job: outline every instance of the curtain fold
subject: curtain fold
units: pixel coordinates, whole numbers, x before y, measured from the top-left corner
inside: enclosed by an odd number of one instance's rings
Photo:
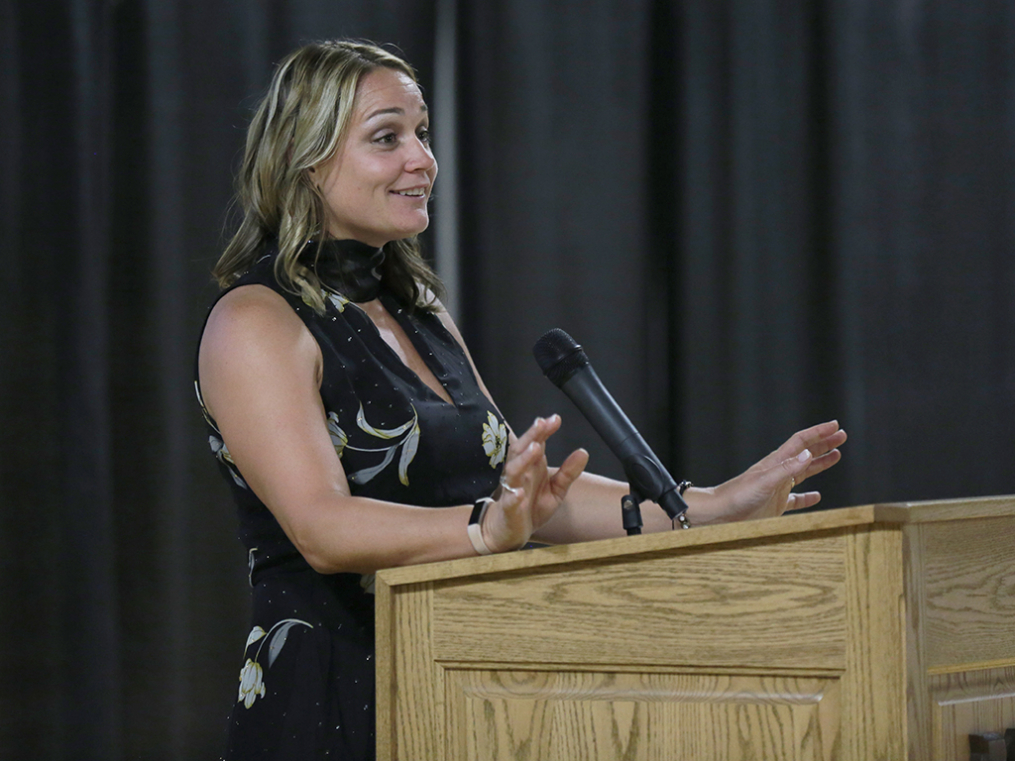
[[[633,419],[646,426],[646,388],[653,386],[655,368],[645,365],[647,324],[656,318],[641,308],[648,276],[649,216],[645,208],[650,191],[647,143],[672,139],[665,124],[648,125],[650,8],[646,3],[615,2],[542,4],[501,1],[461,5],[460,118],[463,218],[462,264],[465,292],[462,329],[489,388],[517,431],[524,430],[535,415],[563,411],[566,425],[550,444],[555,458],[580,442],[590,450],[593,468],[616,473],[611,459],[581,416],[562,407],[560,393],[542,378],[530,352],[535,341],[550,328],[563,328],[584,346],[596,370]]]

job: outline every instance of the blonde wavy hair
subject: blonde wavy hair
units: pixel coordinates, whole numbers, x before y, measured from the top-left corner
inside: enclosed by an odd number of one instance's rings
[[[314,271],[300,262],[301,255],[311,241],[323,242],[327,231],[326,202],[309,176],[309,171],[334,155],[346,135],[359,82],[367,74],[380,67],[398,70],[417,82],[415,71],[403,59],[372,43],[342,40],[311,43],[296,50],[278,64],[267,93],[261,101],[248,129],[244,160],[236,182],[236,198],[244,217],[212,272],[221,287],[226,288],[253,266],[268,241],[276,241],[278,252],[273,271],[280,285],[323,314],[324,308],[321,284]],[[422,258],[416,236],[386,243],[382,279],[401,302],[412,308],[437,311],[433,296],[443,293],[443,284]]]

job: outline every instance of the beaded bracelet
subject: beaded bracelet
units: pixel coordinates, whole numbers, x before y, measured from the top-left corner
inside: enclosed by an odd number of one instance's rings
[[[677,515],[673,520],[673,524],[672,528],[676,530],[678,523],[681,529],[690,529],[692,526],[684,511]],[[678,495],[682,498],[687,489],[693,486],[693,483],[685,479],[680,482],[677,487]]]

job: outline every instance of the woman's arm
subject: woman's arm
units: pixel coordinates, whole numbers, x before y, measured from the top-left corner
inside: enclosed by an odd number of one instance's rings
[[[778,516],[786,511],[813,506],[821,499],[817,491],[798,493],[791,489],[837,463],[842,455],[837,449],[848,437],[836,421],[829,421],[796,433],[781,446],[740,475],[718,486],[689,488],[684,495],[688,508],[687,515],[692,526]],[[621,498],[630,491],[626,483],[583,472],[568,491],[564,501],[547,522],[534,532],[533,540],[552,543],[566,543],[609,538],[624,535],[621,517]],[[671,521],[659,506],[647,501],[641,505],[645,532],[671,530]],[[472,360],[457,328],[446,311],[440,311],[440,316],[445,325],[462,346],[472,364]],[[484,393],[490,395],[473,363],[473,370]]]
[[[245,481],[271,511],[291,541],[314,569],[324,574],[345,571],[365,573],[387,567],[476,555],[466,531],[472,505],[436,510],[352,496],[345,473],[327,431],[325,411],[319,393],[322,369],[321,349],[301,320],[278,294],[258,285],[234,289],[218,301],[208,320],[199,351],[199,371],[203,399]],[[554,473],[547,472],[543,446],[560,422],[539,420],[510,446],[504,474],[514,491],[506,491],[488,511],[482,530],[489,546],[496,551],[519,547],[555,510],[585,463],[576,460]]]
[[[793,488],[837,463],[842,456],[838,449],[848,437],[835,420],[796,433],[780,447],[740,475],[715,487],[691,487],[683,494],[688,506],[687,516],[692,526],[778,516],[786,511],[810,507],[820,502],[820,492],[792,492]],[[624,535],[620,505],[629,488],[626,483],[584,473],[570,489],[564,502],[549,521],[533,536],[536,540],[552,543],[586,541]],[[646,500],[641,506],[645,532],[671,530],[671,520],[658,505]]]

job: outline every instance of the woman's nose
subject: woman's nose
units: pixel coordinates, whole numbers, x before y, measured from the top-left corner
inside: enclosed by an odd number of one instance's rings
[[[432,168],[436,168],[436,161],[428,144],[416,137],[413,142],[409,155],[406,162],[406,167],[408,171],[428,171]]]

